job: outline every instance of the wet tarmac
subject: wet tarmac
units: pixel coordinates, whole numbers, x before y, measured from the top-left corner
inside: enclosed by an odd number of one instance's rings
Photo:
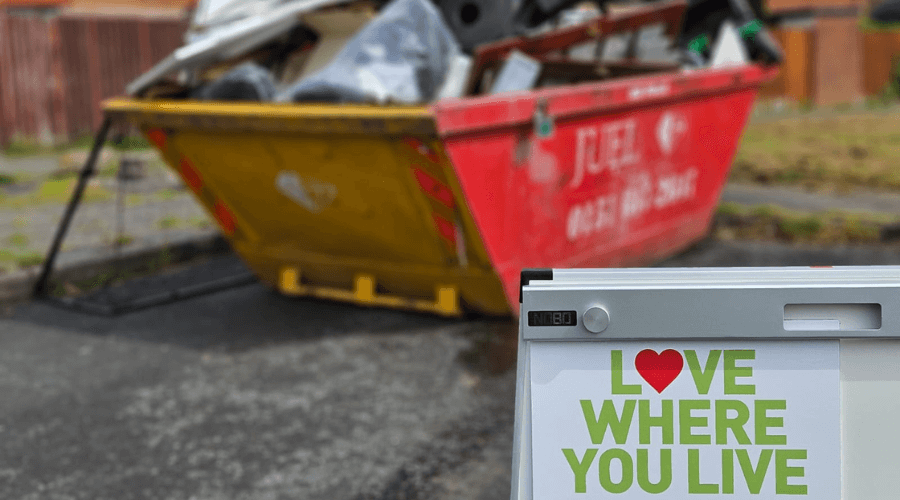
[[[517,329],[515,321],[441,319],[402,312],[364,309],[321,301],[286,299],[255,283],[117,317],[90,316],[41,303],[25,304],[0,322],[0,440],[0,498],[35,499],[426,499],[505,499],[509,496]],[[900,265],[900,252],[890,248],[799,248],[767,244],[705,242],[662,266]],[[193,280],[210,270],[197,265]],[[169,281],[188,280],[190,273]]]

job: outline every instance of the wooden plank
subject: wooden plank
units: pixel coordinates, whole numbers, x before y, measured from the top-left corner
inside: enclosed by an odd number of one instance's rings
[[[866,0],[767,0],[765,4],[766,10],[772,14],[795,11],[822,9],[841,9],[850,7],[863,8],[867,6]]]
[[[140,68],[141,72],[145,72],[152,68],[154,62],[152,53],[150,22],[146,20],[140,20],[138,26],[139,47],[140,61]]]
[[[66,98],[68,94],[67,81],[62,62],[63,56],[59,19],[54,17],[49,24],[48,29],[50,36],[50,50],[51,99],[53,132],[56,140],[66,141],[70,139],[68,116],[68,109]]]
[[[900,55],[900,32],[878,31],[868,31],[863,33],[863,43],[864,49],[863,58],[864,88],[867,95],[878,95],[889,82],[893,74]]]
[[[683,1],[677,0],[662,6],[641,7],[627,12],[606,15],[575,26],[557,30],[531,37],[518,37],[500,41],[482,46],[476,51],[472,74],[467,85],[468,93],[474,92],[482,78],[485,71],[504,60],[511,53],[516,50],[532,56],[540,56],[567,49],[578,44],[594,40],[598,41],[617,33],[630,32],[645,26],[662,23],[667,26],[666,33],[671,36],[679,31],[687,4]]]
[[[16,89],[14,77],[15,71],[13,65],[11,49],[12,32],[9,23],[9,18],[4,10],[0,8],[0,32],[8,36],[0,36],[0,146],[7,146],[14,133],[16,121],[15,111]]]
[[[786,96],[796,102],[806,103],[812,98],[812,84],[814,63],[813,59],[812,44],[815,34],[809,30],[792,30],[785,33],[785,42],[790,54],[790,63],[786,65],[784,73],[785,81],[784,91]]]
[[[98,128],[102,121],[102,111],[99,105],[103,98],[102,87],[103,81],[101,69],[101,48],[98,32],[98,22],[95,18],[87,21],[87,60],[85,61],[88,68],[91,102],[92,129]]]
[[[780,47],[781,47],[784,53],[784,60],[780,68],[778,76],[772,81],[764,85],[760,89],[760,96],[766,98],[784,97],[786,94],[786,76],[785,78],[786,69],[791,63],[793,56],[787,41],[789,30],[781,29],[775,29],[770,32]]]
[[[90,52],[88,48],[87,21],[83,19],[64,17],[59,20],[62,53],[62,65],[66,80],[66,95],[68,126],[69,134],[74,138],[79,138],[91,134],[93,118],[92,94],[88,61]]]
[[[32,25],[32,30],[35,42],[32,47],[33,54],[31,62],[33,66],[36,79],[33,86],[35,91],[35,100],[33,108],[35,115],[35,136],[41,144],[50,145],[54,144],[53,107],[53,92],[51,22],[44,18],[34,18]]]
[[[816,32],[813,53],[815,81],[813,90],[814,100],[817,105],[829,105],[853,102],[863,97],[862,56],[861,38],[856,18],[821,18],[816,20]]]
[[[12,44],[12,66],[15,80],[14,87],[16,91],[15,108],[16,112],[15,135],[29,136],[33,135],[32,116],[28,105],[32,100],[32,76],[31,67],[26,63],[29,59],[28,48],[31,44],[30,34],[28,30],[28,25],[23,18],[15,17],[10,17],[10,32],[15,35],[10,37]]]

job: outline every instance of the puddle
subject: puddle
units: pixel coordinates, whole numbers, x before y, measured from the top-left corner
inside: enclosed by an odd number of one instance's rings
[[[516,367],[518,340],[518,324],[513,321],[492,321],[474,323],[465,335],[471,339],[471,346],[460,353],[459,361],[470,370],[476,373],[494,376],[502,374]]]

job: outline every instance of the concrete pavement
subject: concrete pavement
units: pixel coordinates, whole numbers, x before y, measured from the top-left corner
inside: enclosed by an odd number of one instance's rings
[[[793,210],[811,212],[839,211],[846,212],[870,212],[896,214],[900,218],[900,193],[866,191],[860,190],[845,194],[814,193],[799,189],[793,188],[748,184],[730,183],[725,186],[721,199],[724,204],[729,202],[745,205],[772,205]]]

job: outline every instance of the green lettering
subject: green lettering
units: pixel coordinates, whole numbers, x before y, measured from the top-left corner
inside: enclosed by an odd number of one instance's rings
[[[701,369],[696,351],[692,350],[686,350],[685,353],[686,360],[699,395],[707,395],[709,391],[715,371],[717,365],[721,354],[721,350],[711,350],[705,364],[705,369]]]
[[[775,451],[776,473],[776,494],[781,495],[807,495],[807,485],[792,485],[787,482],[788,478],[795,477],[804,477],[805,472],[804,467],[789,467],[786,460],[805,460],[807,457],[807,450],[794,450],[780,449]]]
[[[650,427],[660,427],[662,431],[662,444],[673,444],[674,438],[674,421],[673,400],[662,400],[662,412],[661,416],[655,417],[650,416],[650,400],[640,400],[638,404],[639,412],[639,434],[640,444],[650,444]]]
[[[670,487],[672,479],[672,449],[660,449],[660,480],[656,483],[651,483],[649,479],[649,451],[646,449],[637,449],[637,481],[642,490],[651,494],[658,494],[664,492]]]
[[[614,494],[623,493],[629,489],[633,483],[634,467],[631,456],[625,450],[614,448],[606,450],[600,457],[599,462],[599,480],[602,487],[608,492]],[[620,482],[612,482],[610,475],[610,467],[612,459],[617,459],[621,462],[622,476]]]
[[[727,431],[730,429],[738,443],[744,445],[750,445],[751,441],[748,436],[744,428],[748,421],[750,416],[750,410],[742,401],[736,400],[717,400],[715,404],[716,440],[716,444],[723,445],[728,444],[727,439]],[[737,411],[737,415],[732,418],[728,417],[728,410]]]
[[[738,385],[735,378],[742,377],[752,377],[752,367],[739,367],[735,365],[737,360],[755,360],[755,351],[751,350],[726,350],[724,354],[724,393],[727,395],[755,395],[755,384]]]
[[[590,436],[593,444],[602,444],[608,427],[617,445],[625,444],[633,417],[636,404],[636,400],[625,400],[621,418],[616,412],[613,400],[604,400],[601,409],[599,417],[595,416],[594,409],[591,400],[581,400],[581,405]]]
[[[734,494],[734,465],[733,461],[734,455],[734,450],[730,449],[722,449],[722,474],[723,478],[722,483],[722,494]]]
[[[613,395],[639,395],[643,392],[640,384],[623,384],[623,359],[621,350],[611,350],[611,378],[612,386],[611,390]]]
[[[759,494],[761,490],[771,459],[773,451],[772,449],[762,449],[760,455],[759,460],[755,471],[750,460],[749,454],[746,449],[737,449],[736,452],[739,464],[749,490],[751,494]]]
[[[786,400],[756,400],[755,405],[755,444],[760,445],[787,445],[787,439],[785,435],[768,435],[767,429],[774,427],[783,427],[783,417],[767,417],[767,410],[786,410]]]
[[[586,493],[586,475],[598,451],[597,449],[587,449],[582,460],[580,462],[572,449],[562,449],[565,457],[573,472],[575,479],[575,493]]]
[[[717,484],[704,484],[700,482],[700,478],[699,449],[688,449],[688,492],[691,494],[718,494],[719,489]]]
[[[695,417],[690,414],[692,410],[710,409],[710,400],[681,400],[679,403],[679,419],[680,443],[689,445],[706,444],[711,444],[711,435],[696,435],[692,433],[692,428],[697,427],[706,427],[709,419],[705,416]]]

